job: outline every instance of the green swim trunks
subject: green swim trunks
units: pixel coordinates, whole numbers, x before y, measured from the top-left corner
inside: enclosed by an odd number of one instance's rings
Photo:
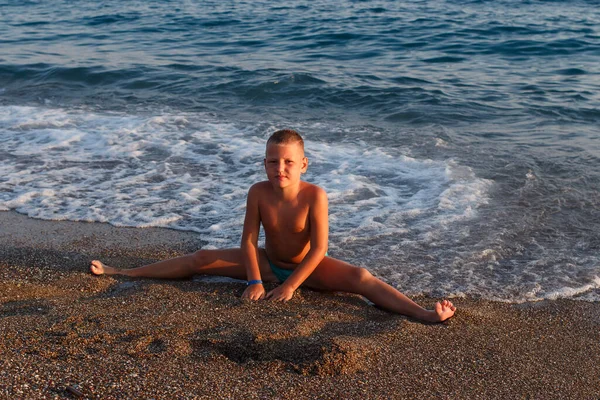
[[[279,281],[282,283],[295,271],[281,268],[272,263],[269,259],[269,264],[272,271]],[[326,256],[328,255],[326,252]]]

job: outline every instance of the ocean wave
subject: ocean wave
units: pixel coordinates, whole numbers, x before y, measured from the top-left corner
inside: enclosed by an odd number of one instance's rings
[[[401,75],[388,78],[375,74],[356,74],[347,77],[345,86],[326,75],[299,71],[291,73],[273,69],[246,70],[239,67],[232,67],[172,63],[159,68],[147,66],[121,69],[110,69],[101,66],[79,67],[66,67],[52,64],[0,65],[0,102],[14,104],[17,98],[24,103],[53,101],[63,105],[73,103],[101,109],[118,109],[124,106],[145,108],[150,103],[167,105],[189,111],[196,110],[253,109],[266,106],[284,110],[293,109],[300,115],[313,113],[319,109],[333,108],[390,122],[457,124],[473,121],[492,121],[509,115],[523,121],[529,118],[556,118],[570,122],[597,122],[600,114],[594,105],[597,95],[578,81],[588,75],[588,68],[574,68],[553,70],[548,77],[513,85],[510,98],[498,88],[481,83],[471,84],[454,79],[441,90],[440,85],[419,76]],[[563,89],[550,80],[554,75],[576,80],[570,86]],[[459,87],[470,88],[467,96]]]
[[[130,12],[125,14],[107,14],[99,15],[91,17],[85,17],[81,20],[85,25],[94,26],[103,26],[118,23],[125,23],[125,24],[134,22],[138,20],[142,17],[141,13],[137,12]]]

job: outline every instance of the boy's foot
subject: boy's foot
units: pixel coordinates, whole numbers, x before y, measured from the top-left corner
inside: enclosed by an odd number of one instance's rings
[[[109,275],[113,275],[117,273],[118,271],[116,268],[108,266],[104,264],[98,260],[93,260],[90,264],[90,270],[92,274],[97,275],[102,275],[104,274]]]
[[[434,322],[441,322],[446,320],[450,318],[455,314],[456,308],[451,302],[447,300],[443,300],[442,302],[437,302],[435,306],[435,311],[436,317]]]

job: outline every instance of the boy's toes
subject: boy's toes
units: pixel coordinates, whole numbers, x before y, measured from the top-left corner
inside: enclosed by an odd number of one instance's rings
[[[447,300],[444,300],[442,303],[442,307],[444,308],[448,308],[454,311],[456,308],[451,301]]]
[[[453,316],[456,310],[456,308],[451,302],[447,300],[443,300],[442,302],[438,302],[435,306],[435,310],[440,322],[445,320]]]

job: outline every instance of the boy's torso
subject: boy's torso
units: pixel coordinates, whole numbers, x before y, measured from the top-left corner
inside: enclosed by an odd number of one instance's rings
[[[262,182],[261,187],[261,195],[259,199],[259,209],[261,223],[265,232],[265,248],[267,255],[272,262],[282,267],[293,268],[301,262],[310,248],[310,212],[311,205],[314,200],[314,186],[302,181],[297,195],[291,200],[282,200],[280,196],[276,196],[270,182]]]

